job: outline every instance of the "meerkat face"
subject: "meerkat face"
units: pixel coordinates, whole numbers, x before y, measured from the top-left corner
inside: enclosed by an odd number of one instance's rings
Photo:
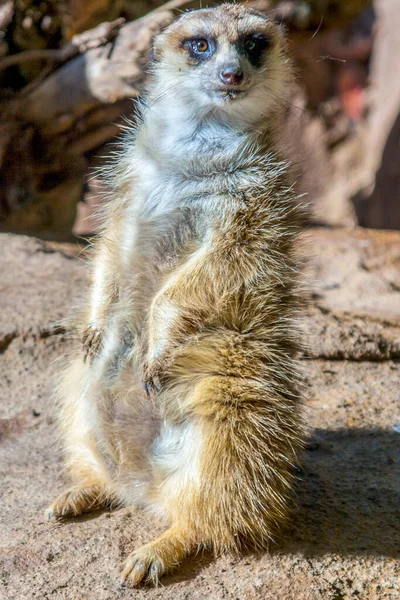
[[[251,112],[263,112],[277,104],[282,96],[290,71],[289,62],[285,52],[285,40],[279,28],[264,15],[239,5],[227,5],[211,9],[203,9],[186,13],[180,17],[155,39],[154,52],[162,92],[175,94],[195,104],[199,109],[219,107],[227,111],[246,109]]]

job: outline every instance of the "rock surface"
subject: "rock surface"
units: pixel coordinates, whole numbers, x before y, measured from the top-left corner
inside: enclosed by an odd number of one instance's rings
[[[68,485],[62,473],[62,458],[57,448],[51,393],[52,383],[61,357],[70,344],[58,322],[69,313],[86,277],[83,261],[76,258],[79,248],[54,246],[26,237],[1,235],[0,392],[0,471],[2,506],[0,517],[0,600],[56,599],[83,600],[167,599],[176,600],[394,600],[400,598],[400,362],[400,234],[387,232],[313,230],[309,234],[311,258],[308,270],[313,289],[313,303],[304,325],[309,345],[305,359],[310,385],[306,411],[310,438],[297,494],[297,507],[290,530],[269,553],[214,559],[208,554],[190,559],[177,574],[164,579],[159,588],[131,590],[118,586],[119,565],[131,550],[147,540],[163,528],[141,513],[129,508],[110,513],[105,512],[59,524],[43,523],[42,515],[46,505]]]

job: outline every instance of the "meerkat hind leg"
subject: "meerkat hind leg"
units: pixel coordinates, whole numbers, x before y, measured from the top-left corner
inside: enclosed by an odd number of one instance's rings
[[[60,495],[50,506],[45,513],[46,519],[72,517],[97,510],[101,508],[108,507],[116,500],[113,494],[103,483],[83,482],[70,488]]]
[[[182,527],[175,525],[151,542],[141,547],[137,550],[130,554],[124,564],[123,571],[121,575],[121,581],[130,585],[135,586],[142,582],[157,584],[160,577],[165,574],[174,570],[183,559],[193,551],[194,547],[193,540],[186,530]]]

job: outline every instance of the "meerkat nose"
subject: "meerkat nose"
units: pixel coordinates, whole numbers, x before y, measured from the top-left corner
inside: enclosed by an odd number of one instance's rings
[[[238,85],[242,82],[243,78],[243,73],[242,69],[238,66],[234,65],[228,65],[221,70],[219,74],[220,79],[224,84],[233,85]]]

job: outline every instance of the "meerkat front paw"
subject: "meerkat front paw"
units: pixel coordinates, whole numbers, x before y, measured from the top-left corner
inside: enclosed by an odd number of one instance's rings
[[[93,360],[98,354],[100,350],[102,343],[104,330],[100,327],[97,327],[93,325],[89,325],[84,331],[81,340],[83,350],[84,354],[84,363],[88,359]]]
[[[134,586],[142,582],[153,584],[157,584],[161,576],[174,570],[185,557],[192,551],[193,547],[192,543],[185,530],[178,527],[172,527],[152,542],[147,544],[130,554],[124,564],[123,571],[121,575],[121,582]]]
[[[89,512],[91,512],[100,508],[111,505],[113,501],[113,497],[109,490],[104,486],[100,484],[81,484],[72,487],[60,495],[45,511],[45,517],[47,520],[77,516]]]
[[[123,571],[121,575],[121,582],[126,583],[132,586],[135,586],[142,582],[153,584],[157,584],[159,579],[167,570],[166,566],[157,553],[151,546],[151,544],[142,547],[135,552],[132,553],[125,562]]]
[[[161,364],[154,360],[151,363],[147,362],[143,365],[142,371],[143,373],[142,377],[143,385],[147,395],[149,396],[161,390],[161,384],[160,380],[161,370]]]

